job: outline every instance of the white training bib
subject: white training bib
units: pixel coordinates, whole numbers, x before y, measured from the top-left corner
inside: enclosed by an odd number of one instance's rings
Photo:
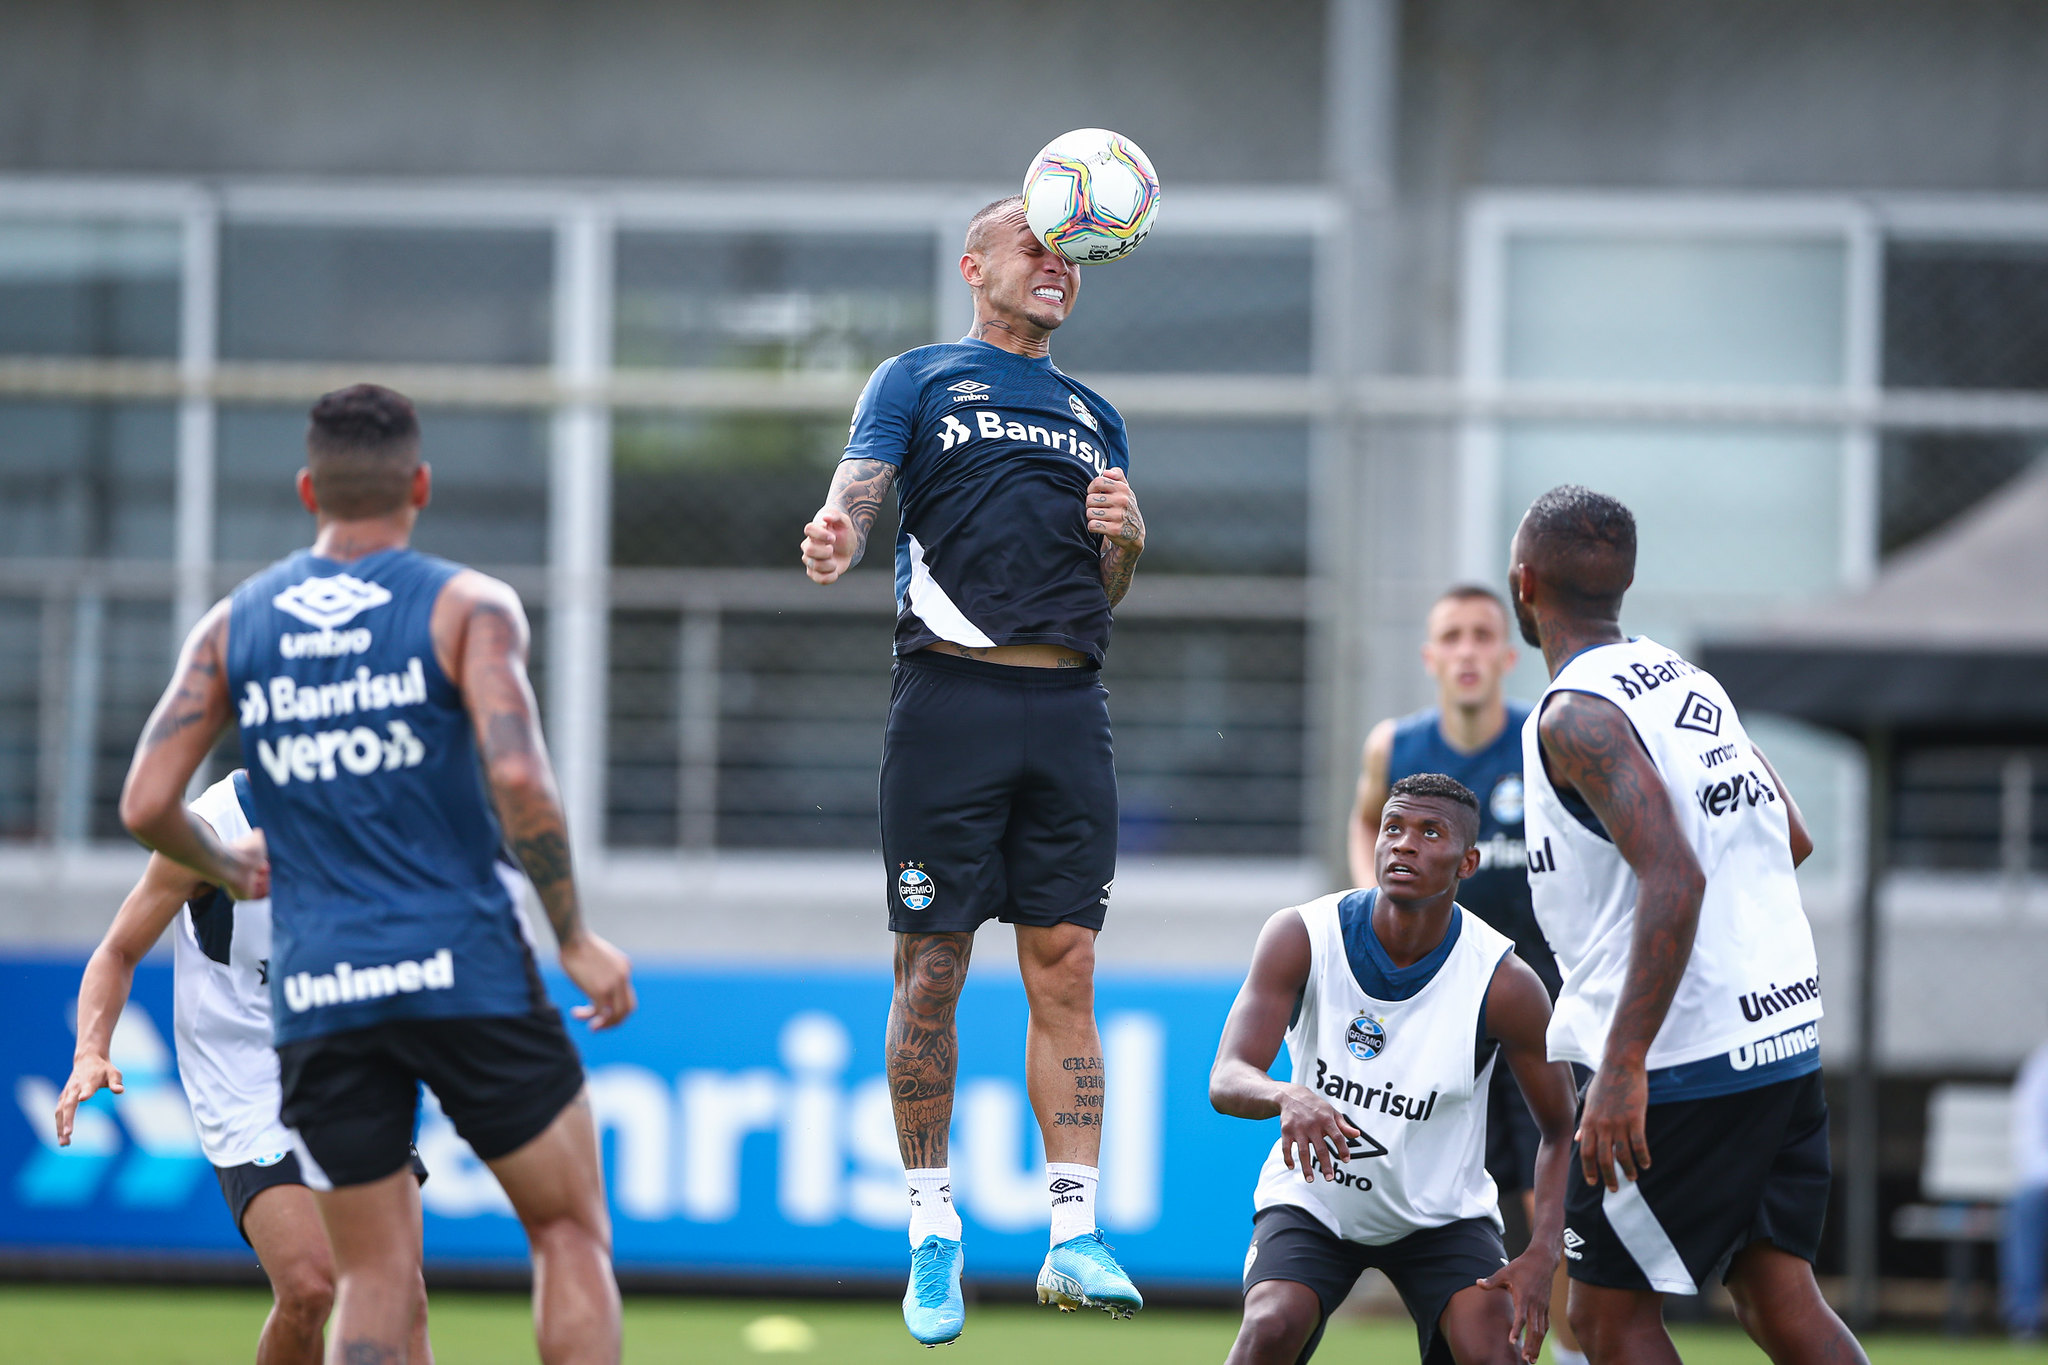
[[[291,1148],[290,1132],[281,1124],[279,1066],[272,1039],[270,995],[267,976],[271,937],[270,900],[237,901],[210,894],[180,911],[174,921],[175,1036],[179,1074],[189,1102],[202,1151],[214,1166],[229,1167],[281,1154]],[[211,786],[190,805],[224,842],[246,837],[250,827],[230,777]]]
[[[1645,1060],[1650,1069],[1690,1063],[1811,1023],[1822,1015],[1815,949],[1791,862],[1786,808],[1720,683],[1664,646],[1641,638],[1585,650],[1561,670],[1524,726],[1525,829],[1534,912],[1564,975],[1547,1036],[1549,1058],[1598,1067],[1624,982],[1639,888],[1632,869],[1581,802],[1575,815],[1550,782],[1541,753],[1539,726],[1544,707],[1557,692],[1578,691],[1603,698],[1623,710],[1657,770],[1707,883],[1693,948],[1672,1004]]]
[[[1484,1166],[1488,1080],[1495,1060],[1474,1071],[1482,1011],[1497,966],[1512,949],[1510,940],[1461,908],[1453,908],[1451,930],[1457,937],[1437,971],[1406,1000],[1384,1000],[1367,993],[1353,969],[1345,946],[1340,907],[1346,892],[1298,907],[1311,942],[1311,965],[1299,1012],[1286,1035],[1293,1082],[1321,1092],[1362,1132],[1333,1184],[1318,1174],[1313,1184],[1286,1166],[1277,1140],[1262,1169],[1254,1197],[1258,1210],[1283,1204],[1305,1209],[1339,1238],[1380,1246],[1420,1230],[1470,1218],[1487,1218],[1499,1226],[1496,1186]]]

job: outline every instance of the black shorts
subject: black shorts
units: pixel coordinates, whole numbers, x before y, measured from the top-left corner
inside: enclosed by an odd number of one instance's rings
[[[1071,923],[1101,928],[1115,868],[1119,808],[1106,696],[1098,670],[1012,667],[920,650],[896,660],[880,781],[880,815],[890,926],[895,933],[971,932],[987,919],[1037,926]]]
[[[1489,1219],[1468,1219],[1418,1231],[1391,1243],[1373,1246],[1338,1238],[1306,1210],[1279,1204],[1257,1212],[1244,1273],[1244,1290],[1266,1280],[1284,1280],[1304,1284],[1318,1296],[1322,1316],[1296,1364],[1312,1357],[1331,1315],[1344,1301],[1365,1269],[1380,1269],[1394,1285],[1416,1325],[1423,1365],[1454,1365],[1448,1345],[1439,1332],[1439,1322],[1452,1296],[1509,1263],[1499,1231]]]
[[[385,1178],[405,1166],[415,1128],[420,1082],[431,1087],[457,1132],[484,1161],[504,1157],[539,1135],[584,1087],[583,1065],[552,1006],[525,1015],[397,1020],[284,1044],[278,1048],[283,1095],[282,1119],[295,1133],[304,1182],[314,1190],[353,1186]]]
[[[255,1197],[265,1190],[282,1185],[305,1186],[298,1157],[295,1151],[286,1151],[235,1166],[214,1168],[236,1228],[247,1244],[251,1241],[243,1224],[246,1210]],[[429,1173],[415,1149],[411,1153],[411,1164],[417,1180],[423,1185]]]
[[[1831,1178],[1827,1112],[1820,1071],[1726,1096],[1652,1104],[1647,1109],[1646,1136],[1653,1165],[1612,1194],[1583,1180],[1576,1143],[1567,1184],[1565,1250],[1570,1278],[1606,1287],[1693,1295],[1714,1277],[1725,1277],[1733,1256],[1755,1241],[1766,1241],[1811,1263],[1818,1255]]]

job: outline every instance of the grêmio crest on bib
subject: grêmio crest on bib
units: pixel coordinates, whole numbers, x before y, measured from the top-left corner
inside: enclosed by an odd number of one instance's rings
[[[1357,1060],[1368,1061],[1375,1059],[1386,1049],[1387,1037],[1383,1022],[1375,1016],[1361,1014],[1353,1019],[1347,1027],[1346,1036],[1346,1048]]]

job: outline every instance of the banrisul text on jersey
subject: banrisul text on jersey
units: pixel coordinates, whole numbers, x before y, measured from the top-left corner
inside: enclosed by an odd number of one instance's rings
[[[1123,420],[1103,398],[1059,371],[1048,359],[1025,357],[972,339],[915,349],[884,362],[869,380],[853,419],[845,458],[878,460],[894,465],[902,515],[896,555],[897,653],[903,655],[941,641],[971,647],[1040,643],[1064,646],[1101,661],[1107,649],[1112,614],[1100,571],[1100,539],[1085,530],[1085,494],[1090,481],[1110,468],[1128,469]]]
[[[532,1008],[536,978],[511,898],[493,865],[502,837],[482,783],[469,715],[435,656],[429,622],[439,592],[461,567],[400,548],[342,564],[301,551],[248,580],[233,594],[227,661],[256,822],[266,834],[273,875],[270,983],[276,1040],[287,1042],[395,1018],[518,1015]]]

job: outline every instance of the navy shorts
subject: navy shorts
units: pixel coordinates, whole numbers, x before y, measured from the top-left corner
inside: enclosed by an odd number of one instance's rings
[[[232,1167],[215,1167],[217,1178],[237,1229],[247,1243],[251,1242],[244,1221],[247,1208],[257,1195],[268,1189],[285,1185],[306,1186],[296,1151],[287,1150]],[[416,1178],[422,1186],[427,1180],[428,1172],[415,1147],[411,1152],[411,1165]]]
[[[1275,1204],[1256,1213],[1253,1238],[1245,1264],[1243,1285],[1246,1292],[1267,1279],[1302,1283],[1316,1294],[1323,1314],[1296,1362],[1308,1362],[1321,1340],[1329,1317],[1344,1301],[1366,1269],[1378,1268],[1390,1279],[1416,1324],[1421,1361],[1426,1365],[1454,1365],[1448,1343],[1439,1332],[1441,1318],[1452,1296],[1509,1263],[1499,1231],[1489,1219],[1468,1219],[1419,1230],[1388,1244],[1368,1245],[1338,1238],[1303,1208]]]
[[[421,1082],[431,1087],[457,1132],[486,1163],[508,1155],[540,1135],[583,1089],[585,1072],[557,1010],[551,1005],[525,1015],[398,1019],[279,1045],[283,1123],[293,1130],[303,1183],[318,1191],[382,1180],[402,1168],[412,1156]]]
[[[1754,1242],[1765,1241],[1812,1263],[1818,1256],[1831,1179],[1826,1101],[1820,1071],[1724,1096],[1650,1104],[1644,1126],[1653,1164],[1614,1193],[1585,1183],[1575,1142],[1566,1192],[1565,1254],[1571,1279],[1612,1288],[1690,1294],[1727,1274],[1734,1256]]]
[[[1118,804],[1106,691],[1095,668],[1015,668],[921,650],[896,660],[880,781],[880,818],[891,930],[900,933],[971,932],[988,919],[1037,926],[1072,923],[1099,930],[1104,920],[1115,868]]]

